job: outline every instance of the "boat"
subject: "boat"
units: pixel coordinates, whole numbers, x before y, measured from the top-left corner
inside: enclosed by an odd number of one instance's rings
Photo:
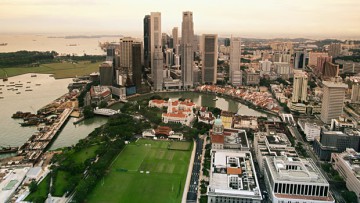
[[[9,147],[11,146],[7,147],[2,146],[1,148],[0,146],[0,154],[13,153],[17,151],[18,149],[18,147]]]
[[[32,74],[31,77],[37,77],[37,75],[36,74]]]
[[[34,91],[31,89],[27,89],[24,91]]]
[[[3,81],[8,81],[8,78],[3,78]]]
[[[0,97],[0,99],[4,99],[4,97]]]
[[[30,86],[26,86],[26,88],[30,88]]]
[[[40,86],[42,84],[36,84],[36,86]]]
[[[219,99],[215,98],[214,97],[213,101],[217,101]]]
[[[21,94],[21,92],[17,92],[16,94]]]
[[[15,113],[12,115],[12,118],[16,119],[19,118],[24,118],[32,114],[29,112],[25,112],[19,111]]]
[[[0,92],[0,94],[3,94],[3,92]]]
[[[9,44],[7,43],[0,43],[0,46],[7,46]]]
[[[31,81],[26,82],[29,83],[31,83]]]
[[[66,46],[77,46],[77,44],[69,44]]]

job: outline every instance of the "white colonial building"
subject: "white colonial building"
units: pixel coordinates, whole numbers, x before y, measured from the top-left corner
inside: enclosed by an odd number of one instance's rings
[[[329,191],[329,184],[325,178],[311,159],[304,159],[281,156],[282,157],[265,157],[265,180],[269,193],[269,197],[273,203],[334,203],[335,201]]]
[[[208,203],[261,203],[262,198],[251,154],[249,151],[216,150],[212,150],[210,178],[207,192],[208,198]]]

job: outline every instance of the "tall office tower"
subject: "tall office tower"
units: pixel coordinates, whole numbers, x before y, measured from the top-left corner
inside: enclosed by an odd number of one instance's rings
[[[139,42],[134,42],[132,45],[132,80],[138,90],[139,87],[140,89],[142,77],[142,70],[141,59],[142,55],[141,54],[142,44]]]
[[[162,46],[163,50],[165,50],[170,47],[170,38],[168,34],[164,33],[162,33]]]
[[[291,54],[282,54],[281,58],[281,62],[283,62],[290,63],[291,59]]]
[[[179,43],[178,34],[178,27],[174,27],[172,30],[172,35],[173,41],[172,48],[176,49],[176,47]],[[180,54],[176,52],[175,52],[175,54]]]
[[[107,54],[106,55],[106,61],[112,61],[114,60],[116,55],[115,50],[115,46],[110,45],[110,47],[109,45],[106,49]]]
[[[193,79],[193,61],[194,53],[193,49],[194,37],[193,18],[193,15],[191,11],[187,11],[183,12],[182,27],[181,49],[181,66],[182,78],[183,88],[189,88],[193,87],[194,84]]]
[[[120,66],[126,73],[131,74],[132,74],[132,45],[134,41],[134,39],[130,37],[127,37],[120,39]]]
[[[297,102],[301,101],[302,102],[306,102],[307,100],[307,93],[308,77],[306,73],[307,72],[297,71],[296,71],[294,75],[293,93],[292,98],[292,102]]]
[[[230,44],[230,81],[233,86],[238,86],[242,84],[242,73],[240,68],[241,50],[241,41],[239,37],[231,37]]]
[[[146,15],[144,18],[144,23],[143,21],[144,27],[143,33],[144,41],[144,66],[146,67],[150,67],[151,61],[151,51],[150,44],[151,46],[150,31],[150,15]]]
[[[202,39],[202,52],[202,83],[205,84],[216,84],[217,80],[217,68],[218,48],[218,36],[215,34],[203,34]]]
[[[107,61],[103,63],[99,66],[100,80],[100,85],[103,86],[111,86],[113,82],[113,74],[114,76],[113,70],[113,66],[111,61]]]
[[[341,44],[339,43],[333,43],[329,45],[329,50],[328,48],[329,56],[333,56],[331,57],[335,58],[340,55],[341,49]]]
[[[224,41],[224,46],[229,47],[227,46],[231,46],[231,39],[229,38],[225,38]]]
[[[166,49],[165,54],[166,58],[165,59],[166,63],[164,64],[170,69],[174,63],[173,60],[174,56],[173,51],[173,49]]]
[[[360,82],[358,81],[357,81],[353,83],[352,87],[351,102],[354,103],[359,103],[360,101]]]
[[[155,91],[161,91],[163,88],[163,54],[161,46],[155,46],[155,48],[153,58],[153,64],[152,68],[153,72],[153,86]]]
[[[307,59],[306,61],[307,55],[306,50],[302,50],[304,51],[299,51],[295,52],[294,67],[296,69],[304,69],[306,67]]]
[[[159,12],[151,12],[150,21],[150,46],[151,64],[151,68],[152,78],[154,78],[154,61],[155,61],[153,57],[154,57],[155,51],[156,48],[160,48],[161,51],[161,40],[162,36],[161,29],[161,13]]]
[[[323,81],[323,96],[321,112],[321,119],[324,123],[329,124],[331,121],[331,119],[335,119],[339,117],[342,113],[345,96],[345,91],[347,87],[347,85],[343,83],[342,83],[340,78],[332,78],[332,81]]]

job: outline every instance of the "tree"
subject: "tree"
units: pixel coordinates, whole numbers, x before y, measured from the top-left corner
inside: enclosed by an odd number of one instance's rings
[[[85,106],[83,112],[85,118],[89,118],[94,117],[93,109],[89,106]]]
[[[31,193],[35,192],[38,188],[38,187],[37,183],[33,180],[30,184],[29,187],[30,193]]]
[[[107,107],[108,103],[105,101],[101,101],[99,105],[98,106],[99,108],[103,108]]]
[[[357,203],[357,197],[355,193],[351,191],[347,191],[347,190],[343,192],[342,191],[342,195],[344,199],[347,203]]]

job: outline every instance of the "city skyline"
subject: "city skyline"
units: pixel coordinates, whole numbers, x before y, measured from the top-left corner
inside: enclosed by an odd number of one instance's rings
[[[306,0],[300,1],[270,0],[266,1],[256,0],[251,2],[245,1],[229,1],[223,4],[213,1],[207,1],[206,4],[202,1],[193,2],[188,0],[179,2],[171,2],[160,0],[151,1],[151,4],[144,0],[132,1],[119,1],[109,0],[101,1],[89,0],[83,1],[57,0],[53,1],[43,0],[33,0],[29,1],[21,0],[5,0],[0,3],[0,23],[2,27],[1,33],[54,33],[58,34],[67,33],[79,34],[92,33],[103,33],[120,34],[126,36],[141,37],[143,16],[149,12],[162,12],[162,32],[170,34],[173,27],[181,27],[181,16],[183,11],[192,11],[194,16],[194,31],[197,35],[212,33],[222,36],[237,35],[241,37],[260,37],[264,38],[285,37],[301,37],[317,39],[324,38],[355,39],[360,39],[360,15],[357,11],[360,5],[360,1],[352,0],[336,0],[332,1],[320,0],[314,1]]]

